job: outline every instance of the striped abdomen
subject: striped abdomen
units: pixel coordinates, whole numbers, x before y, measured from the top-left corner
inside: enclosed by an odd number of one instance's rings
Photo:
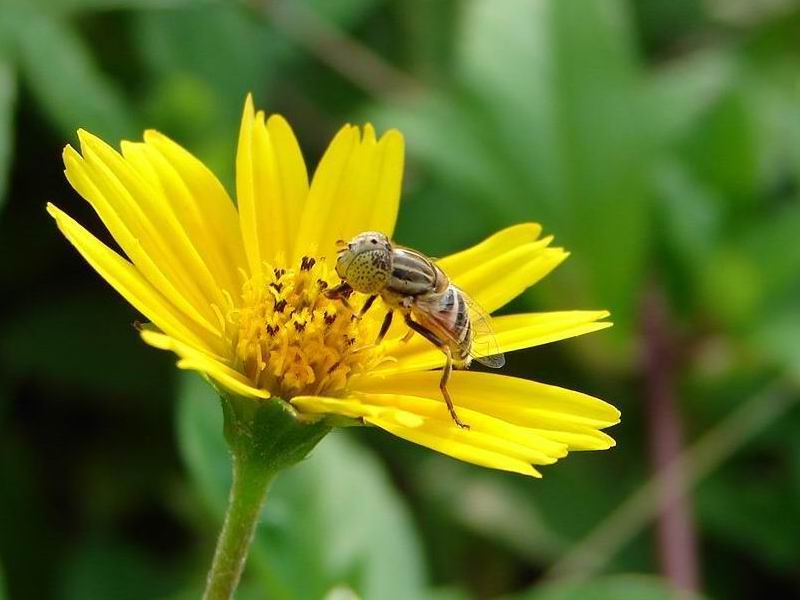
[[[470,355],[473,337],[473,333],[468,304],[462,292],[455,285],[449,284],[443,293],[420,297],[413,306],[412,310],[416,319],[432,331],[449,346],[454,359],[464,366],[468,366],[471,360]]]

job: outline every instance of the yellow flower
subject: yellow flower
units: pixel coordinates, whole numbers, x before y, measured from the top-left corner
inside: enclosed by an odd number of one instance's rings
[[[279,397],[290,402],[302,418],[337,415],[354,418],[456,458],[489,467],[540,477],[534,465],[552,464],[571,450],[607,449],[615,444],[601,429],[619,422],[619,412],[607,403],[581,393],[500,374],[456,370],[448,386],[459,414],[472,428],[464,431],[453,424],[437,387],[445,356],[419,335],[403,343],[404,324],[396,324],[380,347],[371,347],[385,312],[375,308],[361,320],[353,319],[341,302],[329,299],[321,292],[338,281],[333,268],[336,241],[370,229],[393,234],[399,204],[404,155],[404,137],[393,129],[377,140],[373,126],[344,126],[331,142],[310,182],[302,154],[289,124],[279,116],[256,112],[248,96],[242,120],[236,160],[236,207],[216,177],[187,151],[157,131],[145,131],[143,142],[121,142],[121,154],[89,132],[79,131],[80,152],[68,145],[63,154],[68,181],[91,205],[127,258],[110,249],[56,206],[47,206],[62,232],[93,268],[153,324],[140,333],[147,344],[177,353],[179,368],[199,371],[218,386],[245,397]],[[450,278],[489,312],[497,310],[555,268],[568,254],[552,246],[537,224],[523,224],[504,229],[478,245],[438,261]],[[605,310],[503,315],[492,320],[500,351],[509,352],[610,327]],[[431,235],[442,226],[432,217]]]

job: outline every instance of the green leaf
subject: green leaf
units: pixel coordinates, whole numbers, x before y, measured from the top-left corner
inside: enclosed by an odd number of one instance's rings
[[[251,91],[260,91],[271,74],[268,51],[272,46],[263,25],[238,3],[214,3],[160,11],[145,11],[136,15],[133,21],[136,45],[148,70],[159,80],[190,78],[202,82],[212,90],[224,109],[232,112],[238,120],[245,95]],[[213,51],[209,51],[209,43],[213,43]]]
[[[788,370],[796,382],[800,382],[800,345],[798,341],[800,337],[800,307],[796,306],[788,310],[769,315],[760,320],[749,339],[751,345],[770,361],[775,363]]]
[[[796,310],[800,278],[797,267],[800,262],[800,246],[796,242],[797,233],[800,229],[800,207],[787,206],[753,224],[744,233],[733,236],[705,264],[703,299],[709,312],[728,327],[743,330],[750,330],[761,325],[768,325],[774,316],[786,310]]]
[[[743,208],[751,206],[756,199],[756,191],[759,159],[753,106],[745,94],[737,89],[719,98],[692,130],[684,151],[687,161],[698,176],[724,196],[729,211],[738,204]]]
[[[383,0],[305,0],[305,3],[321,17],[341,27],[348,28],[352,27],[365,17],[369,12],[379,6]]]
[[[493,114],[501,129],[509,161],[517,162],[520,176],[530,173],[529,199],[525,211],[530,219],[533,198],[538,213],[553,220],[546,228],[579,257],[569,269],[579,275],[579,302],[597,303],[612,310],[619,333],[630,327],[646,255],[648,194],[643,178],[647,155],[647,140],[643,138],[645,115],[637,93],[638,71],[624,2],[596,0],[577,3],[555,0],[537,5],[525,1],[504,3],[505,11],[498,11],[496,2],[474,2],[472,11],[467,13],[465,41],[479,36],[484,42],[469,43],[465,63],[474,83],[489,99],[498,98]],[[503,53],[493,52],[498,62],[486,68],[487,47],[506,48]],[[510,55],[515,57],[511,65],[504,64]]]
[[[245,3],[195,2],[165,10],[136,12],[132,20],[133,38],[151,83],[145,110],[149,126],[167,130],[206,162],[224,183],[232,183],[232,158],[235,154],[236,135],[245,95],[252,92],[258,105],[273,111],[275,98],[294,74],[294,65],[307,58],[286,34],[272,24],[268,11],[261,12]],[[354,24],[377,5],[377,0],[339,0],[335,2],[311,2],[305,9],[319,12],[319,17],[345,27]],[[281,10],[280,3],[275,2],[274,9]],[[213,51],[209,51],[209,43],[213,43]]]
[[[693,177],[687,168],[677,161],[665,162],[656,170],[654,179],[659,192],[659,217],[667,242],[676,253],[680,254],[686,269],[700,269],[720,239],[721,219],[719,208],[720,199],[719,194]]]
[[[29,87],[42,110],[64,135],[72,136],[78,128],[82,127],[109,139],[114,140],[132,136],[138,130],[131,112],[117,86],[99,68],[83,40],[66,22],[33,12],[20,11],[15,13],[15,25],[11,26],[16,44],[21,75]]]
[[[697,310],[702,291],[706,288],[707,267],[709,260],[717,251],[722,238],[724,220],[721,207],[723,203],[716,191],[693,175],[689,167],[674,159],[664,161],[653,172],[654,185],[657,190],[657,217],[660,224],[660,235],[664,245],[664,263],[672,267],[666,271],[669,294],[676,314],[687,314]]]
[[[348,584],[366,600],[374,598],[413,598],[421,596],[425,579],[419,544],[406,509],[380,466],[367,450],[355,444],[344,433],[336,432],[327,437],[306,461],[282,473],[269,493],[264,514],[251,551],[249,572],[260,580],[266,594],[272,598],[285,599],[321,597],[335,585]],[[218,400],[211,388],[200,379],[194,376],[183,379],[179,402],[178,427],[180,447],[193,481],[214,512],[221,517],[230,483],[230,462],[222,434],[222,418]]]
[[[549,523],[535,498],[541,491],[515,485],[516,481],[508,478],[507,474],[475,469],[471,466],[430,452],[424,460],[415,462],[417,494],[421,496],[426,509],[435,512],[431,519],[446,523],[451,530],[457,526],[490,540],[514,552],[531,564],[541,565],[556,560],[568,547],[568,539],[556,531]]]
[[[760,461],[752,458],[727,465],[703,484],[695,495],[698,516],[703,524],[703,529],[719,543],[724,543],[726,547],[739,549],[752,555],[754,559],[778,572],[790,573],[800,558],[800,546],[794,533],[800,521],[800,511],[795,483],[778,457],[791,456],[793,448],[773,443],[774,468],[764,469]],[[762,517],[769,513],[780,514],[781,519],[766,519]],[[787,427],[785,434],[790,439],[796,429]]]
[[[65,14],[83,11],[134,10],[160,9],[160,10],[194,4],[208,5],[212,0],[22,0],[30,2],[42,10],[46,10],[53,14]]]
[[[656,600],[672,600],[676,597],[675,592],[666,582],[653,576],[637,575],[617,575],[582,583],[556,583],[535,588],[528,592],[506,598],[506,600]],[[679,595],[686,600],[700,600],[700,595],[687,593]]]
[[[164,130],[203,160],[225,184],[233,183],[232,165],[239,122],[245,97],[248,92],[254,92],[257,102],[266,104],[265,94],[278,74],[276,62],[283,46],[269,32],[268,27],[241,3],[195,4],[171,10],[141,11],[132,17],[132,31],[136,49],[146,71],[149,87],[144,111],[149,126]]]
[[[667,144],[680,138],[690,132],[709,109],[733,84],[738,67],[736,55],[715,48],[704,51],[691,53],[681,60],[671,61],[661,68],[652,72],[647,79],[645,94],[649,107],[649,113],[652,117],[648,125],[653,128],[653,134],[660,144]]]
[[[407,0],[397,11],[399,15],[398,22],[402,37],[404,55],[408,56],[409,69],[412,75],[426,81],[434,82],[447,80],[451,71],[454,51],[454,39],[460,24],[459,13],[462,3],[457,0],[440,0],[433,2],[426,0]]]
[[[5,199],[5,194],[8,187],[8,179],[13,153],[14,117],[14,110],[16,94],[16,76],[9,62],[0,58],[0,211],[2,211]]]
[[[323,600],[360,600],[360,597],[355,592],[355,591],[348,587],[337,586],[332,589],[324,596]]]

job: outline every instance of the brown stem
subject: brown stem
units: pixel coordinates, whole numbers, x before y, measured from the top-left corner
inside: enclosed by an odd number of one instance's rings
[[[674,377],[675,373],[674,339],[670,327],[668,311],[663,294],[659,287],[654,287],[645,294],[642,311],[643,321],[644,368],[646,383],[646,411],[649,434],[649,448],[654,470],[670,474],[661,489],[656,527],[657,546],[662,574],[670,581],[676,590],[687,592],[697,591],[699,587],[699,577],[697,545],[691,509],[687,493],[687,484],[685,470],[670,468],[681,453],[682,441],[682,428],[678,411]]]

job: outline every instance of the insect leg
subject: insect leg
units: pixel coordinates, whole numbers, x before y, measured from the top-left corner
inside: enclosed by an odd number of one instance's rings
[[[405,322],[412,330],[417,332],[444,352],[446,360],[439,386],[451,417],[458,427],[465,429],[469,429],[469,425],[462,422],[458,417],[447,387],[448,382],[452,371],[453,365],[452,353],[448,345],[441,340],[432,332],[425,327],[411,319],[410,315],[405,315]]]
[[[375,294],[368,297],[358,314],[359,318],[363,317],[368,311],[376,300],[379,295]]]
[[[352,355],[368,349],[374,348],[380,344],[388,331],[392,321],[394,311],[390,309],[385,316],[377,337],[375,342],[357,348],[351,351]]]
[[[344,306],[352,313],[355,314],[355,311],[349,303],[347,299],[353,292],[352,288],[347,282],[343,282],[335,287],[325,291],[324,294],[327,298],[341,301]]]
[[[376,345],[380,344],[383,340],[389,329],[391,325],[393,318],[394,311],[390,309],[387,313],[384,319],[378,334],[375,344]]]
[[[444,346],[443,350],[446,356],[446,363],[442,373],[439,386],[447,405],[448,410],[450,413],[451,417],[458,427],[469,430],[470,426],[460,420],[456,412],[446,384],[449,380],[453,366],[453,361],[451,351],[448,346]]]

